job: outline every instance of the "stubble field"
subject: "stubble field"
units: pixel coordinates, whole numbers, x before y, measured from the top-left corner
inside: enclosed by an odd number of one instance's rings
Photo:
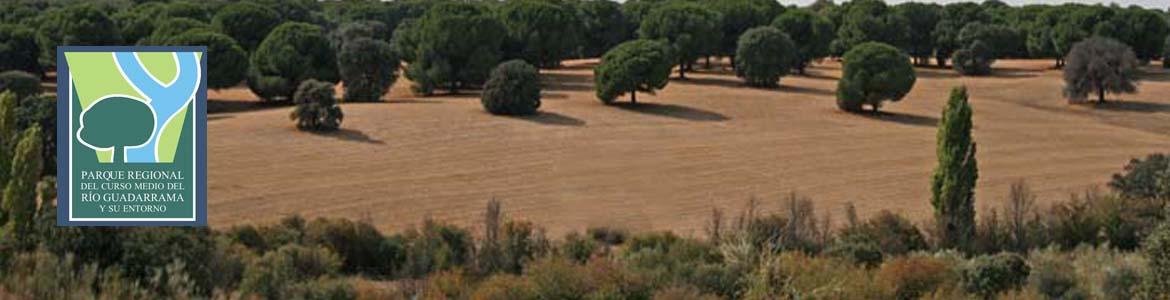
[[[754,196],[765,210],[779,210],[791,191],[815,200],[818,214],[830,212],[836,221],[844,220],[844,203],[853,202],[863,217],[885,209],[925,222],[931,215],[929,181],[935,162],[935,125],[951,87],[967,84],[972,99],[980,173],[975,204],[983,210],[1000,206],[1012,182],[1025,179],[1038,195],[1041,206],[1106,183],[1130,158],[1170,149],[1170,73],[1151,66],[1138,94],[1109,97],[1116,101],[1100,105],[1070,105],[1061,95],[1061,75],[1048,60],[1007,60],[996,63],[997,75],[986,77],[960,77],[950,69],[918,68],[918,83],[902,102],[888,103],[881,116],[849,114],[836,110],[834,92],[841,68],[834,62],[815,65],[806,76],[786,76],[778,89],[748,88],[727,70],[690,73],[686,81],[674,80],[656,96],[640,94],[638,104],[603,105],[593,96],[591,61],[569,61],[563,69],[542,71],[546,82],[540,116],[518,118],[491,116],[482,110],[476,91],[422,98],[409,95],[409,82],[401,78],[384,103],[344,104],[343,131],[331,134],[301,133],[288,119],[289,107],[256,106],[246,88],[210,92],[210,108],[226,111],[208,116],[209,221],[215,228],[248,223],[270,223],[288,215],[347,217],[370,221],[382,230],[402,230],[429,218],[473,227],[479,224],[485,203],[492,198],[501,200],[509,217],[536,222],[554,236],[592,226],[613,226],[639,230],[672,230],[683,235],[700,234],[714,207],[735,214]]]

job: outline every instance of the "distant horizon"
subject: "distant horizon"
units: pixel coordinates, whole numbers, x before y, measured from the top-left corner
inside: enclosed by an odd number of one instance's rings
[[[1012,6],[1018,6],[1036,4],[1058,4],[1071,3],[1094,4],[1117,4],[1122,7],[1133,5],[1137,5],[1147,8],[1163,10],[1164,11],[1170,8],[1170,4],[1165,0],[1126,0],[1120,1],[1098,0],[1000,0]],[[895,4],[910,2],[938,3],[942,4],[964,2],[973,2],[980,3],[984,0],[883,0],[887,3]],[[792,5],[807,6],[817,0],[777,0],[784,5]],[[831,0],[837,3],[847,2],[847,0]],[[625,2],[625,0],[615,0],[618,2]]]

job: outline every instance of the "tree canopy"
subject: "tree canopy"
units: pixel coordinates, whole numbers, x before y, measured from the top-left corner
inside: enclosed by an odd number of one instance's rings
[[[308,23],[288,22],[278,26],[265,38],[251,56],[247,82],[250,89],[263,99],[272,100],[282,99],[290,101],[296,88],[302,81],[310,79],[332,82],[337,82],[339,79],[335,52],[320,27]]]
[[[236,2],[228,5],[218,11],[211,20],[211,25],[217,30],[233,38],[245,51],[253,51],[273,29],[281,23],[280,15],[270,8],[249,2]]]
[[[1130,47],[1116,40],[1103,37],[1092,37],[1074,45],[1067,58],[1064,68],[1065,94],[1070,100],[1081,101],[1092,93],[1096,93],[1099,102],[1104,102],[1106,93],[1133,93],[1137,91],[1136,82],[1139,76],[1138,59]]]
[[[679,67],[679,78],[685,78],[685,71],[694,60],[716,50],[717,43],[711,41],[718,41],[722,38],[721,23],[721,16],[715,11],[694,3],[680,2],[672,2],[654,9],[645,17],[639,30],[639,37],[643,39],[659,39],[667,41],[672,48],[672,52],[675,56],[674,60]]]
[[[401,26],[395,33],[395,49],[410,64],[405,75],[415,83],[414,88],[415,92],[425,95],[432,94],[435,88],[444,87],[453,93],[463,86],[475,86],[483,83],[487,78],[489,71],[502,59],[501,44],[508,33],[507,28],[482,4],[451,2],[443,2],[430,8],[425,15],[415,22]]]
[[[56,46],[75,45],[116,45],[122,43],[121,34],[117,25],[107,16],[105,12],[93,5],[85,4],[68,6],[61,8],[51,9],[41,18],[37,32],[37,41],[41,51],[40,60],[43,66],[56,66]]]
[[[577,2],[577,8],[583,31],[582,54],[587,57],[599,57],[608,50],[621,43],[632,38],[633,32],[630,18],[622,12],[622,5],[608,0],[599,0],[595,1],[583,1]]]
[[[799,51],[787,34],[771,26],[761,26],[750,29],[742,34],[739,39],[736,54],[736,70],[738,75],[746,80],[748,85],[760,87],[768,87],[775,86],[781,77],[787,74],[788,70],[792,69],[799,56]]]
[[[540,85],[539,70],[530,64],[522,60],[510,60],[501,64],[492,70],[489,80],[485,84],[483,93],[481,97],[481,103],[486,111],[493,114],[504,115],[527,115],[535,113],[541,104],[540,97],[541,89]]]
[[[206,58],[208,71],[207,82],[208,88],[217,89],[234,87],[245,79],[247,74],[250,63],[247,53],[229,36],[215,32],[202,30],[191,30],[169,38],[165,43],[169,45],[207,46]]]
[[[623,43],[612,49],[603,56],[600,63],[594,70],[594,78],[597,97],[604,103],[610,104],[619,96],[629,93],[631,97],[631,102],[636,102],[636,91],[650,93],[663,88],[667,85],[668,79],[675,56],[669,45],[662,41],[639,39]]]
[[[396,80],[400,62],[389,44],[384,41],[364,37],[360,37],[353,40],[345,42],[338,55],[338,64],[341,78],[344,83],[345,93],[343,98],[347,101],[378,101],[390,88]]]
[[[806,66],[814,60],[829,56],[829,47],[835,37],[834,26],[828,18],[804,9],[790,9],[775,18],[771,25],[786,33],[791,39],[799,50],[795,62],[795,68],[803,74]]]
[[[39,63],[38,58],[41,53],[40,49],[36,41],[36,35],[32,29],[22,25],[14,25],[0,24],[0,71],[18,70],[27,72],[38,75],[43,74],[43,69]]]
[[[506,49],[505,55],[523,59],[535,65],[543,67],[557,67],[564,56],[578,45],[580,33],[579,22],[575,14],[564,6],[543,0],[518,0],[505,2],[498,10],[499,18],[508,30],[509,41],[504,45]]]
[[[883,101],[899,101],[910,91],[916,81],[916,74],[907,55],[891,45],[875,42],[868,42],[852,48],[844,57],[842,78],[838,81],[837,102],[839,108],[846,111],[860,111],[863,105],[870,105],[874,112],[878,111]]]

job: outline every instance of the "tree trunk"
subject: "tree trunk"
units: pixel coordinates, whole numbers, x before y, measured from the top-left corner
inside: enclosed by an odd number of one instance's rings
[[[631,103],[636,104],[636,95],[637,91],[636,90],[632,90],[630,93],[631,97]]]
[[[685,62],[681,62],[679,66],[679,79],[686,79],[685,75],[686,67],[687,66]]]
[[[1105,103],[1105,91],[1101,84],[1098,84],[1097,91],[1098,89],[1098,93],[1099,103]]]
[[[711,58],[710,56],[706,56],[705,59],[705,68],[709,70],[710,69],[712,68]]]
[[[733,55],[729,56],[729,60],[730,66],[732,70],[736,70],[737,68],[735,64],[735,57],[736,56]]]
[[[116,164],[120,164],[124,163],[124,149],[126,148],[119,146],[115,146],[113,152],[113,154],[112,163]]]

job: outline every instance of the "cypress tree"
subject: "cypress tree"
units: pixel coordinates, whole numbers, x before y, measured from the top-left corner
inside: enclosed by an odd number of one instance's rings
[[[13,152],[10,176],[6,187],[3,192],[4,197],[3,208],[7,213],[7,221],[4,227],[6,235],[19,238],[26,237],[31,230],[36,210],[36,188],[42,171],[41,144],[41,131],[39,126],[34,126],[24,131],[19,142]]]
[[[17,100],[15,94],[6,91],[0,93],[0,187],[4,187],[8,181],[12,158],[12,149],[15,145],[18,122],[17,111]],[[3,224],[3,213],[0,209],[0,224]]]
[[[937,138],[938,142],[937,149],[938,163],[932,179],[932,202],[935,212],[935,217],[941,237],[939,248],[958,249],[964,251],[970,250],[975,231],[974,190],[978,176],[977,163],[975,158],[976,146],[971,137],[972,121],[972,110],[968,102],[966,87],[958,87],[953,89],[939,124]]]

